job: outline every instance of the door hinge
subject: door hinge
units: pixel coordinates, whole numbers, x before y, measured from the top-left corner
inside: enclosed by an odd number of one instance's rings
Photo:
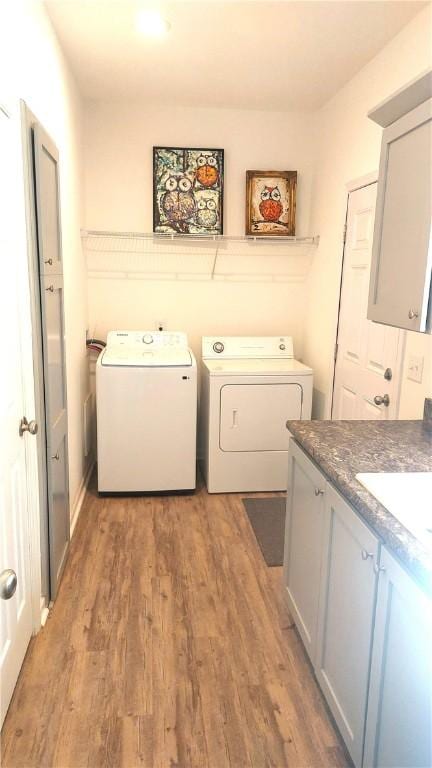
[[[345,245],[347,236],[347,222],[345,222],[343,229],[343,245]]]

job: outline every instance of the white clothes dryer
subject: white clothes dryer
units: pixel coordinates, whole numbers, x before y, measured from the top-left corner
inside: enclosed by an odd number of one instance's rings
[[[287,486],[289,433],[286,428],[286,421],[292,419],[311,419],[313,370],[294,359],[292,338],[285,336],[272,337],[202,337],[202,373],[200,425],[204,458],[204,476],[209,493],[228,492],[248,492],[286,490]]]
[[[197,373],[195,360],[184,333],[133,331],[109,331],[107,339],[107,346],[98,359],[96,369],[98,488],[99,492],[150,492],[184,490],[193,490],[196,484]]]

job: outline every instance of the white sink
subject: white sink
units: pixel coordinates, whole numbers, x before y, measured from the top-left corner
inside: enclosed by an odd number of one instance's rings
[[[432,472],[421,472],[415,473],[407,472],[405,473],[360,473],[356,475],[356,479],[407,529],[432,552]]]

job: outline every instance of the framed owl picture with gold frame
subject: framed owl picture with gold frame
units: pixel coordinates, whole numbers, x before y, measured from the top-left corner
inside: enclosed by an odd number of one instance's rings
[[[223,201],[224,149],[153,147],[153,230],[156,233],[188,235],[218,235],[223,233]]]
[[[297,171],[266,171],[248,170],[246,174],[246,235],[263,236],[295,236],[296,195],[297,179]]]

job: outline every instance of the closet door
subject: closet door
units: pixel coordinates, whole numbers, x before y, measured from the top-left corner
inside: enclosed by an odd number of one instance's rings
[[[36,209],[41,300],[44,381],[46,416],[46,433],[50,570],[50,597],[54,600],[66,560],[70,535],[70,522],[68,472],[67,417],[64,319],[63,270],[61,247],[60,209],[58,171],[58,151],[40,125],[33,127]]]

